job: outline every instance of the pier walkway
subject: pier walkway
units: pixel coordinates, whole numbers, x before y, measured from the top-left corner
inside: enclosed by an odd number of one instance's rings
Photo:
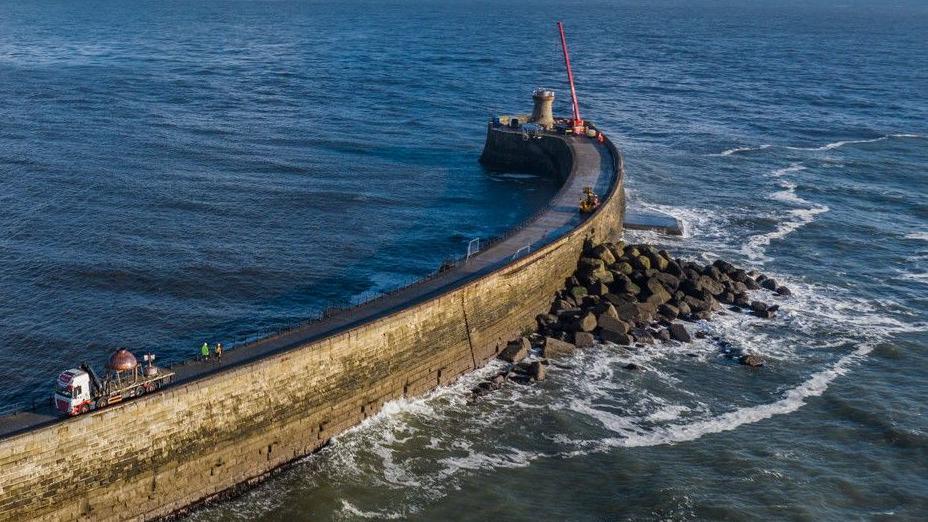
[[[341,311],[325,319],[312,322],[288,331],[229,349],[224,354],[221,364],[214,359],[206,361],[192,361],[172,367],[176,374],[175,384],[189,381],[244,364],[267,355],[298,347],[312,341],[333,335],[351,327],[385,316],[409,306],[432,298],[501,267],[514,259],[553,241],[571,231],[586,218],[577,211],[583,187],[591,185],[598,194],[606,195],[617,181],[615,159],[607,146],[585,137],[557,137],[568,142],[574,156],[572,172],[543,213],[505,239],[472,256],[469,260],[431,278],[351,309]],[[0,439],[8,436],[59,421],[64,419],[48,407],[32,412],[21,412],[0,418]]]

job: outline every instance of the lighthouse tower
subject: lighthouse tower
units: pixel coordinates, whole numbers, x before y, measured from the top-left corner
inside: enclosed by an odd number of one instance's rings
[[[533,93],[534,107],[530,121],[538,124],[546,129],[551,129],[554,125],[554,121],[552,108],[554,97],[554,91],[542,88],[536,88]]]

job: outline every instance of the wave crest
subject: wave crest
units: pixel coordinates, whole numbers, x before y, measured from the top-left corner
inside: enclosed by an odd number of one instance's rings
[[[797,183],[784,177],[789,174],[803,171],[807,168],[800,163],[794,163],[787,167],[775,170],[768,175],[778,180],[778,184],[782,190],[770,194],[767,198],[803,208],[795,208],[786,212],[788,218],[779,222],[773,231],[752,236],[745,242],[741,249],[742,253],[755,262],[762,262],[767,259],[766,248],[775,240],[782,239],[802,227],[814,221],[818,215],[827,212],[831,209],[826,205],[814,203],[804,199],[796,193]]]
[[[748,146],[737,147],[725,150],[720,153],[714,154],[710,154],[710,156],[729,156],[749,152],[764,150],[772,148],[783,148],[788,150],[801,151],[825,151],[837,149],[847,145],[873,143],[883,141],[890,139],[927,139],[922,135],[910,133],[896,133],[881,136],[876,138],[852,140],[842,140],[830,143],[820,146],[807,147],[774,145],[766,144],[754,147]]]

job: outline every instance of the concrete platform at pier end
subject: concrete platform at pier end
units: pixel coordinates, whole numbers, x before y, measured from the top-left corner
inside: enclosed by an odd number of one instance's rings
[[[670,215],[664,213],[653,211],[647,211],[630,208],[626,210],[623,222],[625,229],[632,230],[653,231],[665,234],[678,236],[683,235],[684,231],[682,223],[676,218]]]

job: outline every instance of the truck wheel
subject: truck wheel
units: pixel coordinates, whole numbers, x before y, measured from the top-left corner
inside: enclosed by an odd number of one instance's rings
[[[106,398],[102,398],[97,401],[97,409],[105,408],[108,404],[108,399]]]
[[[79,409],[78,414],[83,414],[88,412],[90,408],[88,404],[83,404]]]
[[[135,388],[134,392],[134,396],[138,397],[146,393],[146,390],[144,386],[140,385]]]

